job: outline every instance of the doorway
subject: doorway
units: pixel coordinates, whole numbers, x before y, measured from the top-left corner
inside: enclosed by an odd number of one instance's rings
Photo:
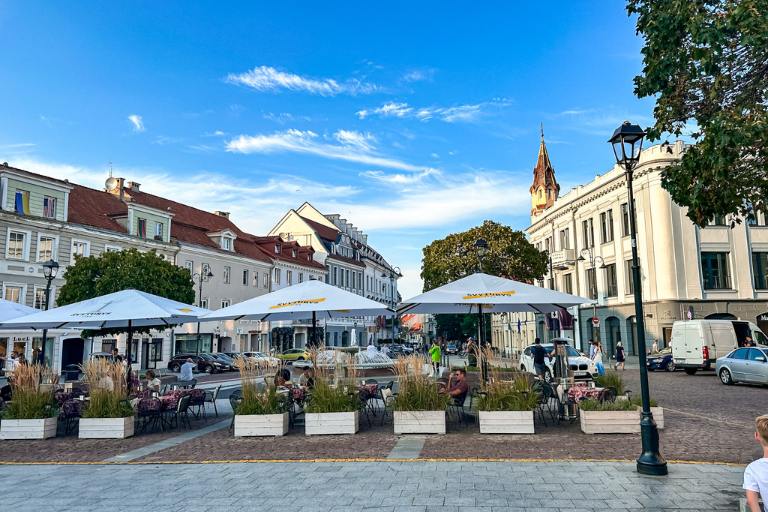
[[[84,361],[84,340],[80,338],[69,338],[62,341],[62,349],[61,368],[64,369],[69,365],[81,365]]]
[[[605,319],[606,337],[606,341],[605,354],[609,357],[615,354],[617,343],[621,341],[620,321],[617,317],[612,316]]]

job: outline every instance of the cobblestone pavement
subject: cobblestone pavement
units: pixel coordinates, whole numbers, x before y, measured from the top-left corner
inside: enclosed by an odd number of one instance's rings
[[[14,512],[37,511],[47,508],[93,511],[155,510],[188,512],[301,510],[305,512],[354,512],[362,510],[385,512],[504,512],[528,510],[577,511],[676,510],[738,510],[740,469],[721,465],[672,465],[668,477],[647,477],[638,475],[629,463],[555,463],[415,462],[305,463],[283,463],[172,465],[0,466],[0,485],[3,490],[3,508]]]

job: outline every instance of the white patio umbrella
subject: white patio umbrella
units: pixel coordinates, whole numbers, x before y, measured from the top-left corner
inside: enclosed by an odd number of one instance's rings
[[[313,342],[316,334],[316,322],[318,318],[330,319],[354,316],[393,316],[395,312],[383,304],[346,291],[318,280],[309,280],[214,311],[202,317],[200,321],[236,320],[245,319],[249,320],[272,321],[312,318]]]
[[[72,328],[91,329],[126,328],[128,334],[127,347],[130,348],[134,327],[165,327],[198,320],[198,316],[206,314],[209,310],[186,304],[133,289],[127,289],[120,291],[67,305],[33,313],[22,317],[0,322],[0,330],[15,329],[41,329]]]
[[[482,273],[475,273],[401,302],[398,308],[398,314],[413,313],[478,314],[480,321],[478,325],[478,346],[482,347],[482,313],[521,312],[549,313],[591,301],[585,298]]]
[[[21,304],[3,299],[0,299],[0,322],[7,321],[34,313],[35,313],[39,310]]]

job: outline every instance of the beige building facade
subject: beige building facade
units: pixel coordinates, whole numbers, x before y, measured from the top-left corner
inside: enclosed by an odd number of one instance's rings
[[[670,342],[673,322],[690,318],[724,318],[750,320],[766,331],[768,326],[768,226],[762,213],[754,223],[732,223],[730,218],[715,218],[704,229],[694,225],[686,216],[686,209],[676,204],[661,184],[663,169],[684,156],[687,147],[681,140],[673,144],[654,145],[644,150],[634,174],[637,232],[647,343],[649,347],[655,339],[661,348]],[[530,242],[550,256],[550,270],[537,284],[592,299],[591,303],[570,310],[572,323],[566,314],[561,318],[516,314],[495,315],[492,322],[493,343],[501,349],[518,352],[537,337],[547,339],[559,335],[573,338],[576,346],[586,348],[589,339],[600,339],[606,353],[613,354],[617,343],[621,340],[629,355],[637,355],[636,323],[631,268],[627,187],[623,170],[615,165],[611,170],[561,196],[554,188],[555,201],[537,208],[538,198],[533,196],[531,224],[526,230]],[[540,188],[556,187],[554,180],[544,181],[536,176],[542,173],[540,158],[534,173],[534,184],[542,184],[532,194],[541,194]],[[552,167],[547,154],[545,165]]]

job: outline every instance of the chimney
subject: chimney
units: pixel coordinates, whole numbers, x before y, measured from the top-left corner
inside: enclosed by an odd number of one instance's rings
[[[231,212],[219,211],[214,211],[215,215],[228,219],[229,219],[230,213]]]
[[[126,183],[127,188],[132,192],[140,192],[140,183],[134,181],[130,181]]]

